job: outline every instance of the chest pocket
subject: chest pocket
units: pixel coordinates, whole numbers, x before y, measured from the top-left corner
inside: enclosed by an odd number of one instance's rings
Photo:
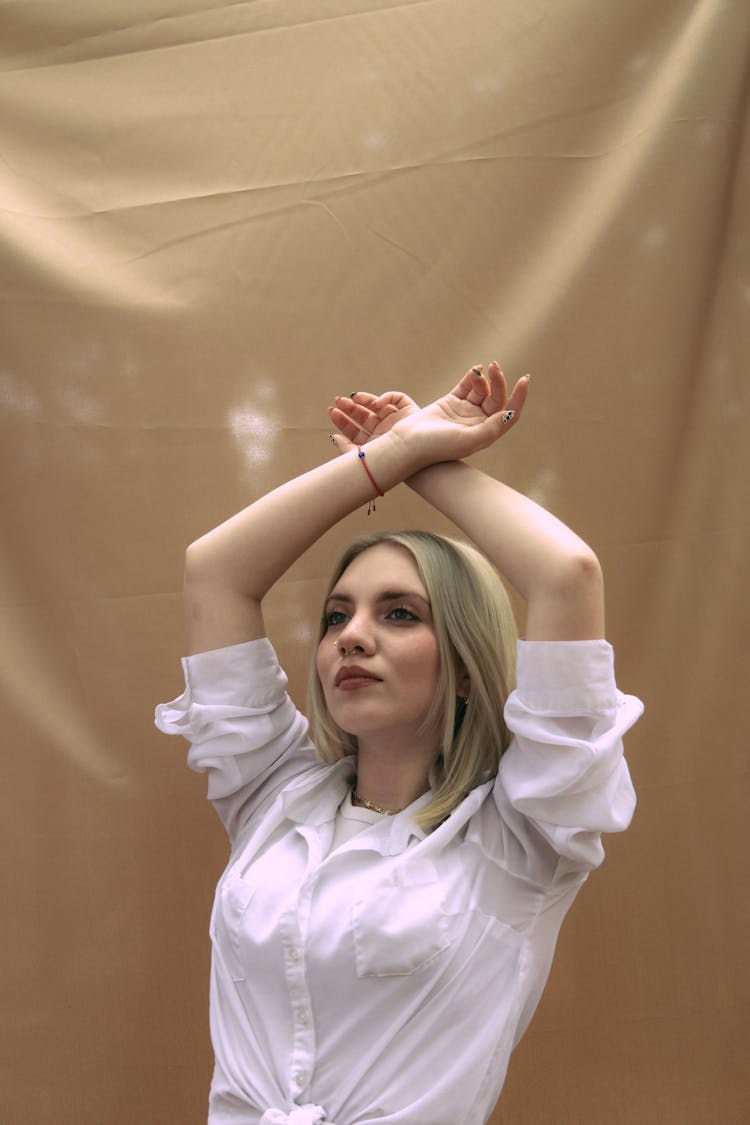
[[[417,861],[394,869],[389,876],[372,887],[366,897],[355,900],[352,907],[352,919],[356,970],[358,977],[381,977],[409,975],[426,966],[449,946],[448,919],[444,909],[442,890],[433,866],[428,861]]]
[[[215,899],[210,928],[210,933],[214,942],[222,942],[229,954],[229,966],[232,978],[237,981],[244,978],[240,953],[239,934],[244,914],[253,896],[253,889],[234,871],[230,870],[219,882]]]

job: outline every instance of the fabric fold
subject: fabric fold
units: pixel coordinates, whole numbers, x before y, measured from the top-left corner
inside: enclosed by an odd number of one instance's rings
[[[260,1121],[260,1125],[335,1125],[329,1121],[325,1111],[320,1105],[309,1103],[293,1108],[289,1113],[277,1108],[271,1108],[265,1111]]]

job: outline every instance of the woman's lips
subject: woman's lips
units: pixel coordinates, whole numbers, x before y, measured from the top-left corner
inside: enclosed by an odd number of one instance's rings
[[[355,690],[381,682],[379,678],[360,667],[351,665],[343,668],[338,672],[334,685],[342,690]]]
[[[367,675],[360,676],[350,676],[340,680],[337,684],[338,689],[344,691],[352,691],[371,686],[380,682],[377,678]]]

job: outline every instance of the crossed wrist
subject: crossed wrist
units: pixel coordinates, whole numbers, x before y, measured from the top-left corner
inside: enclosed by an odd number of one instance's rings
[[[394,426],[392,430],[354,448],[360,468],[356,471],[369,479],[369,487],[372,492],[369,510],[374,510],[375,501],[400,483],[405,482],[430,465],[432,459],[425,443],[412,440],[414,434],[401,432]]]
[[[392,452],[400,468],[399,480],[403,481],[433,463],[434,457],[429,441],[421,439],[418,428],[410,424],[410,418],[405,418],[395,424],[385,437],[390,439]]]

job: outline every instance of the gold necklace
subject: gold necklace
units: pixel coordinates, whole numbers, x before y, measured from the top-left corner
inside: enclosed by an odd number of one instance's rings
[[[355,787],[352,791],[352,799],[353,803],[364,807],[379,814],[388,816],[395,815],[404,809],[391,810],[382,808],[362,797],[357,792]]]

